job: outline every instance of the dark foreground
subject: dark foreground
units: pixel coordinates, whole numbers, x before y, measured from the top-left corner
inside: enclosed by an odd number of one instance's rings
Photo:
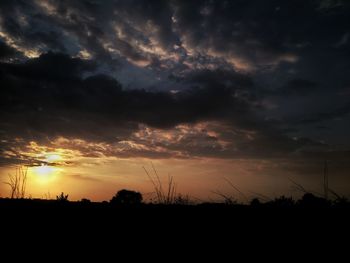
[[[150,204],[128,205],[113,205],[109,203],[79,202],[60,202],[56,200],[22,200],[0,199],[0,223],[2,231],[3,251],[13,248],[17,250],[23,246],[35,246],[34,252],[44,250],[57,257],[65,255],[64,261],[71,261],[71,254],[79,257],[78,262],[92,254],[99,254],[99,259],[92,262],[110,262],[109,257],[127,253],[129,259],[136,257],[163,259],[165,252],[167,257],[176,258],[187,263],[187,255],[195,255],[197,259],[209,254],[218,258],[213,262],[226,262],[223,258],[229,256],[233,258],[243,253],[246,260],[257,257],[268,259],[281,253],[286,253],[282,258],[277,257],[280,263],[293,256],[320,256],[331,254],[333,261],[348,251],[350,231],[350,207],[348,203],[332,204],[322,203],[284,204],[232,205],[218,204],[178,205],[154,205]]]
[[[271,226],[290,227],[304,225],[314,226],[323,223],[323,228],[350,225],[350,203],[345,201],[333,203],[327,202],[323,199],[307,199],[301,202],[291,204],[287,199],[280,199],[267,203],[254,203],[249,205],[214,203],[205,203],[193,205],[182,205],[140,204],[132,205],[114,204],[107,202],[80,202],[34,199],[12,199],[0,198],[0,205],[1,221],[18,222],[31,222],[35,225],[47,223],[57,227],[67,224],[81,226],[85,224],[89,227],[94,227],[115,226],[119,228],[119,224],[133,226],[130,230],[149,227],[151,228],[165,226],[168,230],[178,226],[187,227],[195,229],[204,226],[208,229],[215,228],[229,229],[238,225],[250,229]]]

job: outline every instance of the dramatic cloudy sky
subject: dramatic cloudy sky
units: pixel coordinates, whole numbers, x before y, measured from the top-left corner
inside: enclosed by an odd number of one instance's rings
[[[297,194],[291,187],[289,179],[299,182],[312,191],[321,191],[323,162],[329,160],[330,188],[343,195],[350,195],[350,2],[346,0],[266,0],[204,1],[80,0],[76,1],[22,0],[1,0],[0,5],[0,173],[4,181],[15,165],[29,165],[32,180],[28,191],[35,196],[54,194],[61,191],[69,192],[75,199],[86,197],[98,200],[107,200],[119,188],[136,188],[146,193],[152,191],[142,166],[150,168],[151,161],[166,178],[168,173],[174,176],[183,192],[201,198],[209,198],[213,191],[231,191],[224,179],[228,179],[247,193],[261,193],[268,196],[280,194]],[[3,197],[9,193],[6,185],[1,185],[0,192]]]

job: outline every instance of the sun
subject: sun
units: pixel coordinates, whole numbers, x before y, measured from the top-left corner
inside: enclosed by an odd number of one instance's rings
[[[42,176],[48,176],[53,173],[55,169],[53,169],[55,168],[47,165],[42,165],[37,167],[36,166],[36,171],[37,175]]]
[[[52,152],[48,152],[50,153],[47,153],[43,156],[45,156],[45,161],[47,161],[49,163],[53,163],[57,162],[62,161],[62,156],[58,153]]]
[[[41,184],[46,184],[54,181],[60,173],[62,170],[62,168],[57,167],[44,164],[43,164],[40,166],[32,167],[31,172],[31,174],[33,174],[37,182]]]

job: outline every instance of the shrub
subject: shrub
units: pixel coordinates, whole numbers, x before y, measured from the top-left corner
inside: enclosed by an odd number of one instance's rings
[[[79,201],[83,204],[90,204],[91,202],[92,201],[86,198],[83,198]]]
[[[113,197],[110,202],[111,204],[132,205],[140,204],[142,202],[143,198],[141,194],[141,193],[135,191],[123,189],[123,190],[118,191],[116,195],[114,196]]]
[[[56,195],[56,200],[60,202],[68,202],[69,201],[68,198],[69,195],[67,194],[66,196],[62,191],[61,194],[57,196]]]

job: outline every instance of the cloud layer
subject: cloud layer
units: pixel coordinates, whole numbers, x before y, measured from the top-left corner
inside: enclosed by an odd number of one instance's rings
[[[31,141],[50,147],[66,147],[87,156],[141,157],[158,158],[254,158],[261,159],[281,158],[286,160],[328,158],[347,160],[350,145],[348,141],[350,104],[350,65],[348,60],[350,49],[348,40],[350,32],[349,7],[348,1],[273,1],[95,1],[91,0],[71,1],[1,1],[0,6],[0,121],[2,163],[20,162]]]

